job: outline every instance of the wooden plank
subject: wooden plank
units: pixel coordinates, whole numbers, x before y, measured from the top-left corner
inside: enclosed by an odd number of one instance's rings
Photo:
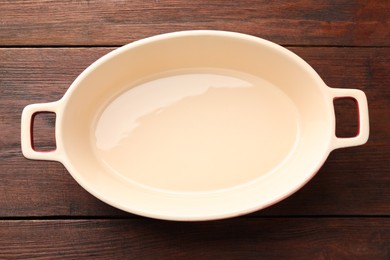
[[[335,2],[331,0],[318,1],[314,4],[310,1],[257,1],[253,0],[237,1],[179,1],[175,0],[161,1],[91,1],[20,1],[9,1],[1,0],[0,5],[0,46],[47,45],[63,46],[68,45],[122,45],[140,38],[167,32],[194,29],[211,29],[237,31],[266,38],[281,44],[295,45],[390,46],[390,5],[388,0],[355,1],[345,0]]]
[[[147,220],[49,220],[23,221],[0,221],[0,258],[5,259],[23,258],[34,259],[78,259],[82,258],[95,259],[218,259],[388,259],[390,242],[390,219],[384,218],[364,219],[348,218],[344,219],[286,218],[278,219],[254,218],[252,219],[236,219],[225,221],[183,223]]]
[[[94,60],[113,48],[45,48],[41,49],[27,48],[0,48],[0,120],[1,126],[0,145],[0,216],[105,216],[127,215],[122,212],[114,209],[95,199],[80,187],[70,176],[60,163],[27,160],[22,156],[20,148],[20,117],[23,107],[27,104],[59,100],[75,77]],[[371,124],[371,138],[365,146],[340,150],[333,152],[323,167],[312,181],[297,193],[284,201],[268,209],[255,213],[260,215],[390,215],[390,167],[388,163],[390,159],[390,121],[385,119],[390,118],[390,75],[388,71],[390,64],[390,48],[304,48],[296,47],[291,49],[309,62],[319,73],[329,86],[336,87],[358,88],[365,91],[369,101]],[[44,137],[53,131],[54,120],[41,120],[37,133],[41,147],[53,145]],[[341,132],[348,132],[356,123],[348,119],[350,113],[343,113],[342,109],[337,116],[344,124],[339,126]]]

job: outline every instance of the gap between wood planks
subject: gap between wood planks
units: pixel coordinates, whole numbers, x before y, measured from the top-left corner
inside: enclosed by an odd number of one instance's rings
[[[18,49],[33,48],[37,49],[52,48],[71,48],[69,49],[76,48],[118,48],[136,41],[133,41],[126,44],[120,45],[0,45],[0,49],[9,49],[13,48]],[[281,46],[288,48],[292,47],[313,48],[362,48],[366,49],[375,48],[383,49],[390,48],[390,46],[376,46],[374,45],[370,46],[348,45],[319,45],[285,44],[278,44],[277,42],[273,42]]]
[[[20,221],[27,220],[25,221],[34,220],[56,221],[61,220],[127,220],[133,220],[146,219],[152,220],[151,218],[147,218],[142,216],[132,215],[134,216],[67,216],[44,216],[22,217],[0,217],[0,221]],[[277,215],[262,216],[256,215],[246,215],[229,219],[233,219],[254,219],[252,218],[261,219],[363,219],[382,219],[390,218],[390,215],[293,215],[289,216]],[[198,222],[196,221],[183,221],[186,222]],[[218,221],[222,221],[227,219],[215,220]]]

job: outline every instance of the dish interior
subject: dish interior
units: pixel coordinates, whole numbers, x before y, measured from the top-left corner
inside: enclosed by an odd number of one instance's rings
[[[199,192],[226,189],[252,181],[272,172],[284,162],[295,146],[299,131],[299,119],[297,110],[291,99],[277,87],[265,80],[250,74],[229,70],[217,69],[193,68],[161,73],[135,84],[131,84],[127,89],[110,100],[100,110],[91,133],[91,142],[95,154],[107,171],[120,176],[126,180],[149,188],[180,192]]]

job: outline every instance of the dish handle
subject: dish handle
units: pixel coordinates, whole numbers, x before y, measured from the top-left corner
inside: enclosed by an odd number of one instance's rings
[[[22,113],[21,124],[21,142],[22,152],[25,157],[29,159],[42,160],[48,160],[59,161],[59,153],[58,146],[56,149],[47,151],[39,151],[34,149],[33,134],[33,128],[34,118],[38,113],[43,112],[52,112],[57,114],[58,109],[59,105],[57,100],[56,102],[35,104],[32,104],[25,107]],[[57,144],[57,138],[56,141]]]
[[[335,149],[362,145],[366,143],[368,139],[369,135],[369,119],[367,99],[365,94],[363,91],[356,89],[350,89],[330,88],[330,92],[332,97],[332,104],[333,100],[341,98],[350,98],[355,101],[358,113],[358,132],[356,136],[350,137],[338,137],[334,134],[332,145],[332,149]]]

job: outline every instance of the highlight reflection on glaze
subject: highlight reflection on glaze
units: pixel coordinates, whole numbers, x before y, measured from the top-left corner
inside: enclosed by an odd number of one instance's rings
[[[251,83],[235,77],[225,75],[207,74],[200,73],[194,74],[174,75],[150,81],[129,90],[118,97],[104,110],[98,122],[95,133],[97,141],[97,147],[103,150],[107,150],[116,147],[122,139],[127,137],[140,123],[140,119],[148,114],[161,113],[163,109],[171,106],[183,99],[187,97],[202,95],[211,88],[233,88],[252,87]]]
[[[132,181],[155,188],[176,191],[200,191],[221,189],[250,181],[272,170],[288,155],[294,145],[298,131],[297,114],[293,103],[279,90],[268,82],[253,76],[237,72],[223,72],[215,70],[207,71],[187,71],[176,74],[170,74],[146,82],[128,90],[109,103],[97,121],[95,132],[96,142],[95,151],[109,169]],[[275,141],[280,145],[277,151],[269,151]],[[280,143],[286,144],[281,148]]]

